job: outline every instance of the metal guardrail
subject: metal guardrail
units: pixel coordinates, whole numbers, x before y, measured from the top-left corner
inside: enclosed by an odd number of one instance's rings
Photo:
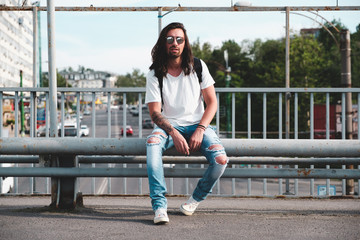
[[[355,11],[360,10],[359,6],[297,6],[276,6],[272,7],[260,6],[243,6],[221,7],[191,7],[177,6],[176,11],[181,11],[185,12],[189,11],[202,12],[241,12],[248,11],[252,12],[259,11],[285,11],[287,7],[291,11]],[[115,12],[136,12],[153,11],[157,11],[160,9],[163,11],[173,11],[175,7],[92,7],[94,6],[86,7],[73,7],[59,6],[55,7],[55,11],[72,11],[83,12],[88,11],[97,12],[95,11],[102,12],[106,11]],[[0,6],[0,11],[31,11],[35,8],[39,11],[48,11],[47,7],[25,6]]]
[[[64,154],[87,155],[146,155],[145,139],[128,139],[88,138],[39,138],[35,139],[31,138],[0,138],[0,154],[16,155],[43,155],[47,154],[58,155]],[[295,139],[291,140],[281,139],[221,139],[228,156],[264,156],[287,157],[360,157],[360,145],[358,140],[317,140]],[[175,149],[171,149],[166,152],[168,156],[178,156],[179,154]]]
[[[228,156],[262,156],[285,157],[341,157],[344,164],[360,163],[360,143],[356,140],[295,140],[273,139],[223,139],[222,141],[227,151]],[[9,155],[13,154],[28,155],[50,155],[54,156],[69,155],[135,155],[140,156],[146,154],[145,145],[145,139],[89,139],[67,138],[40,138],[36,139],[28,138],[2,138],[0,141],[0,154]],[[0,176],[52,177],[147,177],[146,169],[121,169],[99,168],[92,169],[87,168],[83,169],[79,168],[60,168],[0,168]],[[349,179],[360,178],[360,170],[318,169],[307,169],[302,169],[227,169],[223,177],[226,178],[271,178],[275,177],[284,178],[330,178]],[[201,177],[204,170],[194,169],[167,169],[165,173],[166,177]],[[170,156],[175,156],[180,155],[173,148],[165,153]],[[132,163],[133,158],[122,159],[127,163]],[[322,163],[329,163],[331,159],[327,160],[323,159]],[[348,163],[346,159],[348,157],[352,158]],[[298,160],[297,163],[302,163],[302,160]],[[276,160],[281,164],[281,159]],[[36,160],[32,156],[31,160]],[[283,163],[288,163],[288,159]],[[103,163],[107,162],[105,158]],[[309,161],[313,163],[316,161]]]

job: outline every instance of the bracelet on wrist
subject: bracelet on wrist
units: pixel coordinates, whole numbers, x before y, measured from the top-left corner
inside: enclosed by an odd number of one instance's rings
[[[206,128],[204,125],[198,124],[197,128],[200,128],[204,130],[205,132]]]

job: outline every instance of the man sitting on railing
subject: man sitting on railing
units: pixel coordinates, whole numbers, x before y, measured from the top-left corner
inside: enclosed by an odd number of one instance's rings
[[[202,179],[200,179],[192,195],[180,208],[181,212],[186,215],[192,215],[197,207],[200,201],[204,200],[211,191],[216,182],[222,175],[227,165],[228,159],[223,146],[213,128],[209,125],[217,110],[217,101],[214,86],[214,82],[205,63],[200,61],[202,71],[200,80],[195,71],[194,59],[189,41],[183,23],[171,23],[163,29],[152,51],[152,58],[153,62],[147,76],[145,101],[148,105],[151,118],[156,125],[152,133],[147,139],[147,164],[150,192],[150,196],[152,200],[152,207],[155,212],[154,224],[161,224],[168,223],[166,189],[162,159],[163,151],[174,146],[178,152],[187,155],[191,152],[200,151],[208,160],[209,166]],[[203,98],[206,104],[206,110],[204,107]]]

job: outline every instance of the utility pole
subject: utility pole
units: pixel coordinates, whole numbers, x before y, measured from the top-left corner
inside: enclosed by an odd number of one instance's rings
[[[350,37],[350,33],[348,29],[343,29],[340,34],[340,40],[341,62],[341,86],[344,88],[351,88],[351,58]],[[346,139],[353,139],[352,130],[353,132],[352,125],[352,95],[349,91],[346,95],[346,104],[345,102],[346,110],[346,121],[345,119],[346,127]],[[346,179],[346,195],[354,195],[354,179]],[[348,165],[346,169],[354,169],[354,165]]]

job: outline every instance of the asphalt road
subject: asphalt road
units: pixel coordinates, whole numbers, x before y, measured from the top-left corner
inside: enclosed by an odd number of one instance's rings
[[[95,136],[100,138],[104,138],[108,137],[108,112],[104,109],[96,110],[96,127]],[[122,126],[124,125],[123,116],[123,110],[115,109],[111,109],[111,138],[117,138],[124,137],[120,135]],[[139,116],[133,116],[127,109],[126,116],[126,125],[132,126],[134,133],[132,136],[126,136],[129,137],[139,137]],[[83,118],[81,123],[87,125],[90,129],[90,136],[92,136],[92,120],[91,115],[87,115],[82,117]],[[143,138],[147,136],[151,133],[152,129],[142,129],[142,136]],[[148,110],[143,110],[141,122],[146,118],[150,118]]]

